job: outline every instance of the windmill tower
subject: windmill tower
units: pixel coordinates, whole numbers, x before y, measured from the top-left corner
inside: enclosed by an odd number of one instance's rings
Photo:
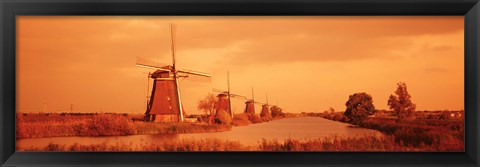
[[[233,118],[234,114],[232,110],[232,106],[231,99],[234,98],[244,100],[248,99],[247,98],[247,97],[240,95],[232,93],[231,94],[230,83],[230,74],[228,70],[227,73],[227,91],[218,89],[213,89],[213,93],[214,92],[220,93],[217,95],[218,99],[217,106],[224,106],[223,108],[224,110],[229,112],[232,118]],[[217,111],[218,109],[220,107],[217,107]]]
[[[261,117],[266,119],[269,120],[272,118],[270,111],[269,105],[268,102],[268,95],[266,95],[266,103],[262,105],[262,109],[260,115]]]
[[[254,95],[253,86],[252,88],[252,98],[251,100],[247,100],[245,103],[246,107],[245,108],[245,113],[253,114],[254,116],[255,112],[255,108],[254,104],[255,105]]]
[[[216,106],[216,113],[217,115],[220,110],[226,111],[229,113],[232,118],[233,118],[233,113],[231,109],[231,101],[230,86],[229,77],[229,73],[227,70],[227,91],[223,91],[219,90],[216,92],[220,92],[217,96],[218,100]],[[214,91],[216,91],[215,88]]]
[[[150,74],[149,72],[149,77],[153,79],[153,84],[152,88],[151,95],[148,100],[147,108],[145,114],[145,120],[152,122],[183,122],[184,118],[184,110],[182,105],[182,101],[180,95],[180,90],[178,82],[178,78],[183,77],[187,77],[191,75],[210,78],[211,76],[210,74],[199,72],[189,70],[177,69],[176,65],[175,52],[175,46],[174,25],[170,23],[171,40],[172,65],[160,65],[157,63],[149,63],[144,61],[140,61],[137,56],[137,61],[136,65],[140,67],[151,68],[156,69],[156,71]]]
[[[219,111],[229,112],[230,115],[231,113],[229,100],[228,92],[224,92],[217,95],[218,100],[216,106],[216,111],[215,115],[217,115],[221,112]]]

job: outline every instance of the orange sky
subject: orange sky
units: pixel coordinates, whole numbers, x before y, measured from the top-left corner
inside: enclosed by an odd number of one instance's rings
[[[230,71],[232,93],[240,94],[251,97],[251,86],[255,91],[255,99],[264,102],[267,93],[270,103],[281,105],[286,112],[322,112],[330,107],[343,111],[349,95],[359,92],[366,92],[372,95],[376,109],[387,109],[387,97],[395,91],[397,82],[406,82],[413,102],[417,104],[417,110],[464,109],[464,37],[462,16],[406,17],[392,16],[386,17],[346,16],[314,17],[95,17],[55,17],[21,16],[17,18],[17,110],[21,112],[42,112],[45,106],[47,112],[68,112],[72,103],[75,112],[114,112],[145,113],[147,85],[146,73],[153,71],[135,66],[136,56],[157,60],[166,64],[171,63],[169,22],[177,24],[177,67],[211,73],[212,83],[180,80],[183,102],[187,113],[197,113],[196,104],[199,98],[215,89],[226,89],[226,70]],[[244,108],[243,101],[233,100],[234,113],[242,112]],[[256,111],[261,111],[258,104]]]

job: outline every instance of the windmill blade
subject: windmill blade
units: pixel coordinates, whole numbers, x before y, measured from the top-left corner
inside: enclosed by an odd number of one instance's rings
[[[234,94],[230,94],[231,97],[234,98],[240,99],[247,100],[247,97],[245,96]]]
[[[212,90],[213,92],[222,93],[228,93],[228,91],[226,91],[219,89],[213,88]]]
[[[258,104],[262,104],[263,105],[268,103],[264,103],[256,101],[253,103]]]
[[[212,82],[212,78],[210,74],[199,72],[190,70],[186,70],[182,69],[176,71],[180,74],[178,74],[179,77],[183,77],[185,79],[189,81],[206,82]]]
[[[196,82],[211,83],[211,77],[206,77],[197,75],[193,75],[184,73],[178,73],[177,77],[179,77],[180,81],[192,81]]]
[[[205,73],[189,70],[181,69],[176,71],[179,73],[179,77],[180,76],[182,76],[188,80],[189,81],[206,82],[211,82],[211,75],[207,73]],[[182,75],[181,75],[180,74],[184,74]]]
[[[246,96],[238,95],[239,94],[234,94],[230,93],[231,98],[234,98],[244,100],[248,100]],[[224,90],[218,89],[213,88],[212,91],[215,92],[219,93],[223,93],[227,94],[229,92]]]
[[[167,69],[162,68],[169,65],[161,63],[155,61],[144,58],[137,56],[136,57],[136,66],[145,68],[149,68],[162,70],[162,69],[166,71],[171,71]]]
[[[175,32],[176,28],[174,24],[172,23],[170,23],[171,39],[171,45],[172,61],[172,65],[175,70],[176,65],[175,54]]]
[[[181,69],[177,70],[177,71],[182,73],[195,75],[200,76],[207,77],[211,77],[211,74],[200,72],[189,70],[184,69]]]
[[[136,64],[137,67],[148,68],[157,70],[166,71],[170,71],[172,70],[157,67],[146,65],[140,64]]]

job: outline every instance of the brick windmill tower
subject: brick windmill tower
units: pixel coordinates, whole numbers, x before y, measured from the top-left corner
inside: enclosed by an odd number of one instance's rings
[[[254,115],[255,113],[255,104],[254,95],[253,86],[252,88],[252,98],[251,100],[247,100],[245,103],[246,107],[245,108],[245,113],[248,113]]]
[[[225,93],[221,93],[217,95],[218,101],[216,105],[216,113],[217,113],[221,110],[226,111],[230,113],[230,102],[228,94],[228,92],[223,92]]]
[[[266,103],[262,105],[262,109],[260,115],[261,118],[264,118],[268,120],[272,118],[270,110],[270,105],[268,103],[268,97],[266,94]]]
[[[152,73],[149,73],[149,78],[153,78],[153,85],[150,97],[147,97],[147,108],[145,114],[145,121],[154,122],[183,122],[184,118],[184,110],[182,105],[182,101],[180,95],[180,90],[178,82],[178,78],[183,77],[189,77],[189,75],[211,78],[210,74],[188,70],[181,69],[177,69],[175,62],[175,48],[174,25],[170,23],[171,38],[172,65],[166,65],[162,66],[157,63],[153,63],[145,61],[143,61],[137,57],[137,61],[136,65],[140,67],[149,68],[155,69],[156,71]]]

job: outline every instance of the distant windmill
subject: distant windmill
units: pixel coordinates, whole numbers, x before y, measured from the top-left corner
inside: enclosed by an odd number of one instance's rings
[[[246,107],[245,112],[248,113],[255,113],[254,108],[254,104],[260,104],[262,105],[262,109],[260,113],[261,118],[262,117],[271,118],[271,113],[272,107],[276,108],[280,108],[278,106],[274,105],[270,105],[268,102],[268,96],[267,94],[265,95],[266,101],[265,103],[257,101],[254,100],[254,95],[253,86],[252,88],[252,100],[247,101],[246,103]]]
[[[270,105],[268,103],[268,96],[266,93],[266,103],[262,105],[262,109],[260,115],[263,118],[271,119]]]
[[[251,100],[247,100],[245,103],[245,108],[244,112],[246,113],[255,114],[255,104],[254,91],[253,87],[251,87],[252,98]]]
[[[219,99],[217,106],[219,106],[219,108],[226,108],[226,111],[227,109],[233,118],[233,113],[231,107],[231,98],[235,98],[244,100],[248,99],[244,96],[240,95],[231,93],[230,86],[230,78],[229,71],[227,71],[227,91],[222,90],[218,89],[213,89],[214,93],[215,92],[221,93],[217,96]]]
[[[162,65],[159,63],[152,61],[148,61],[144,59],[137,57],[136,65],[140,67],[149,68],[155,69],[156,71],[152,73],[149,73],[149,77],[153,79],[153,87],[150,98],[149,100],[147,96],[148,105],[145,114],[145,121],[158,121],[163,122],[167,121],[171,122],[175,121],[182,122],[184,121],[184,112],[180,95],[180,90],[178,82],[178,77],[187,77],[190,75],[198,76],[202,77],[211,78],[210,74],[188,70],[181,69],[177,69],[176,65],[175,52],[175,44],[174,25],[170,23],[171,40],[172,65]],[[176,121],[172,118],[176,116]],[[169,118],[171,120],[165,120]]]

